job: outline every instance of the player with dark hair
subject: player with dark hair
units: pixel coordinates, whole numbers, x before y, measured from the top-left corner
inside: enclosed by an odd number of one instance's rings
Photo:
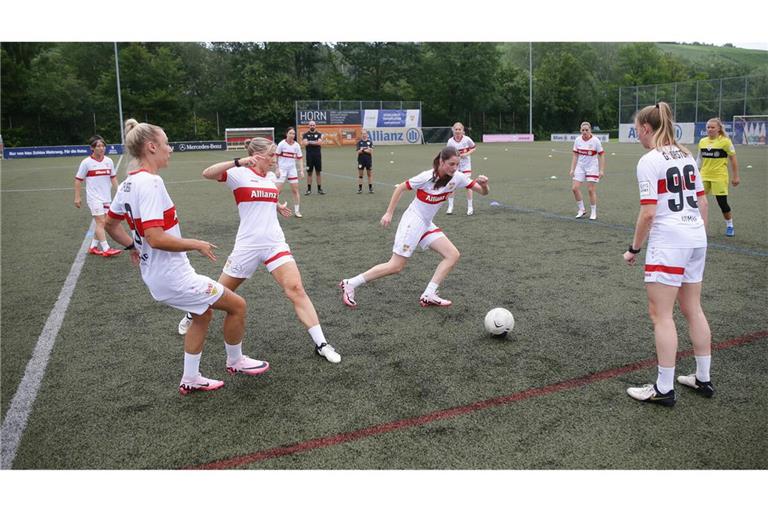
[[[322,169],[321,146],[322,148],[322,133],[316,130],[316,121],[310,121],[308,125],[309,130],[302,135],[302,144],[306,149],[307,190],[304,195],[311,194],[313,172],[317,172],[317,193],[323,195],[321,175]]]
[[[372,164],[373,142],[369,137],[367,130],[363,129],[361,134],[361,138],[357,143],[356,147],[358,176],[358,194],[362,193],[363,181],[363,171],[367,170],[368,188],[369,193],[373,194],[372,171]]]

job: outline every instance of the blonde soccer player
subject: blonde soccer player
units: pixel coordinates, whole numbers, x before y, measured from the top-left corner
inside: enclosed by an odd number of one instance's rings
[[[278,212],[285,217],[291,217],[291,211],[286,204],[278,202],[278,188],[268,174],[275,165],[276,147],[273,142],[265,138],[255,137],[247,145],[248,157],[229,160],[212,165],[203,171],[203,177],[224,183],[232,190],[240,219],[235,245],[224,266],[218,282],[233,292],[263,265],[281,287],[285,295],[292,303],[299,321],[306,327],[315,347],[316,354],[333,363],[340,363],[341,357],[326,340],[316,311],[303,286],[299,270],[288,245],[277,217]],[[189,323],[189,314],[179,323],[179,333],[183,335]]]
[[[242,353],[246,313],[246,303],[244,299],[208,277],[197,274],[189,262],[185,251],[196,251],[215,262],[215,245],[203,240],[182,238],[175,206],[158,171],[167,167],[172,151],[165,132],[157,126],[130,119],[125,124],[125,148],[138,163],[138,167],[128,173],[128,177],[121,183],[109,209],[106,230],[114,240],[132,250],[132,260],[139,265],[142,278],[155,300],[180,310],[192,312],[193,316],[184,340],[184,370],[178,390],[183,395],[196,391],[211,391],[224,387],[224,382],[203,377],[199,369],[202,352],[212,315],[211,309],[223,310],[226,314],[223,325],[227,372],[257,375],[269,370],[269,362],[252,359]],[[124,219],[131,228],[131,236],[126,232],[121,224]]]
[[[593,220],[597,220],[597,201],[596,186],[604,175],[605,165],[604,150],[600,141],[591,131],[591,123],[584,121],[580,126],[580,136],[574,141],[573,150],[573,155],[569,173],[572,179],[572,192],[577,203],[577,211],[576,218],[582,218],[586,212],[580,185],[586,180],[591,210],[589,218]]]
[[[284,139],[278,144],[276,152],[279,174],[275,182],[280,193],[286,181],[289,183],[294,205],[294,215],[298,218],[302,217],[300,210],[299,179],[304,177],[303,168],[300,163],[303,158],[300,144],[296,140],[296,133],[295,128],[289,127],[286,131]]]
[[[460,156],[459,169],[471,182],[472,170],[471,155],[477,148],[473,140],[465,134],[464,125],[457,121],[452,128],[453,136],[447,141],[447,145],[456,148]],[[470,216],[474,214],[473,203],[473,193],[471,188],[467,188],[467,215]],[[453,213],[454,199],[454,192],[448,196],[448,207],[446,211],[449,215]]]
[[[396,186],[387,209],[380,222],[386,229],[390,224],[397,204],[406,190],[415,190],[416,196],[401,217],[395,237],[390,260],[377,265],[354,277],[342,280],[339,284],[342,294],[343,303],[352,308],[356,308],[355,290],[364,284],[385,276],[401,272],[418,246],[423,250],[430,249],[436,252],[443,258],[419,300],[421,307],[438,306],[451,306],[452,302],[438,296],[437,289],[448,274],[458,262],[460,255],[459,251],[443,232],[433,223],[433,219],[451,192],[460,189],[472,189],[483,195],[488,195],[488,177],[481,175],[471,181],[466,174],[458,171],[460,158],[456,147],[447,146],[433,160],[432,168],[417,175]]]
[[[696,370],[694,374],[677,377],[677,382],[692,389],[701,396],[712,397],[715,391],[710,378],[711,350],[711,331],[700,302],[707,246],[706,223],[708,204],[697,165],[689,151],[675,140],[674,120],[668,103],[661,102],[644,108],[636,114],[635,123],[639,141],[648,151],[637,164],[637,177],[641,204],[632,243],[622,257],[628,264],[634,265],[643,244],[648,240],[644,270],[649,313],[653,324],[658,367],[656,383],[626,389],[627,393],[636,400],[672,407],[676,401],[674,379],[678,340],[673,313],[676,301],[687,322],[695,356]]]
[[[82,161],[75,176],[74,187],[74,206],[80,209],[82,204],[81,191],[81,184],[85,181],[86,189],[86,203],[89,208],[95,224],[94,235],[88,253],[94,255],[111,257],[119,254],[123,251],[110,247],[106,239],[105,227],[106,215],[112,200],[112,188],[117,186],[116,171],[113,161],[105,155],[106,143],[100,135],[95,135],[88,141],[93,153]]]
[[[708,120],[706,126],[707,136],[701,139],[698,144],[699,154],[699,163],[705,191],[709,194],[714,195],[723,215],[726,225],[725,235],[729,237],[735,236],[735,230],[733,222],[733,213],[728,202],[729,180],[728,166],[730,162],[731,176],[730,182],[734,187],[740,184],[739,168],[734,145],[726,134],[720,118],[713,118]]]

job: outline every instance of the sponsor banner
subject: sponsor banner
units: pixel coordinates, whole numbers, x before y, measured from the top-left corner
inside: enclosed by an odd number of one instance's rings
[[[89,145],[79,145],[77,146],[51,146],[31,147],[3,148],[3,157],[7,159],[34,158],[61,157],[77,156],[84,157],[90,156],[93,153]],[[105,153],[107,156],[123,154],[123,149],[122,145],[116,144],[108,144]]]
[[[534,138],[533,134],[485,134],[484,133],[482,143],[508,142],[533,142]]]
[[[707,137],[706,126],[707,122],[696,122],[695,125],[695,137],[697,143],[702,137]],[[722,122],[723,126],[727,136],[732,139],[734,138],[734,122]],[[732,141],[735,143],[737,141]]]
[[[695,123],[675,123],[675,137],[677,141],[683,144],[695,144]],[[634,123],[629,124],[620,124],[619,131],[619,142],[638,142],[637,135]]]
[[[361,136],[362,126],[358,124],[354,125],[323,125],[316,130],[323,134],[321,139],[323,146],[342,146],[355,145]],[[304,133],[308,132],[307,126],[298,126],[297,140],[301,143],[302,139]],[[302,150],[306,154],[306,148]]]
[[[732,142],[736,144],[765,145],[767,141],[768,127],[768,120],[757,120],[755,121],[747,121],[734,123],[735,132],[732,138]]]
[[[383,128],[419,128],[421,125],[421,112],[419,109],[397,110],[383,109],[379,110],[373,109],[366,109],[363,115],[363,125],[366,129]]]
[[[374,145],[397,145],[422,144],[422,132],[421,128],[413,127],[403,127],[401,128],[366,128],[370,138],[374,143]]]
[[[302,110],[297,112],[297,125],[307,125],[310,121],[314,121],[318,126],[323,125],[360,125],[362,122],[361,110]]]
[[[227,150],[226,142],[222,141],[189,141],[185,142],[173,142],[169,144],[175,152],[204,151]]]
[[[572,142],[582,135],[580,133],[570,134],[551,134],[551,141],[556,142]],[[609,135],[601,133],[593,133],[593,136],[597,137],[601,142],[609,142]]]

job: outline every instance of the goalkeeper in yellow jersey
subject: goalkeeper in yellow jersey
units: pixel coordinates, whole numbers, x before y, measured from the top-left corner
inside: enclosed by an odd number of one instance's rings
[[[706,125],[707,137],[702,138],[699,143],[699,165],[705,192],[714,195],[726,221],[726,236],[733,237],[735,233],[732,212],[727,200],[728,192],[728,161],[731,165],[731,184],[736,187],[740,183],[738,162],[733,144],[726,134],[722,123],[719,118],[711,118]]]

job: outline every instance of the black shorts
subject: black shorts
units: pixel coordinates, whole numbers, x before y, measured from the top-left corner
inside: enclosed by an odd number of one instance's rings
[[[358,161],[358,167],[357,165],[358,170],[363,170],[365,169],[369,171],[372,169],[372,159],[370,158],[359,158]]]
[[[311,174],[314,170],[318,173],[322,172],[321,155],[312,155],[308,154],[306,161],[306,168],[307,172]]]

